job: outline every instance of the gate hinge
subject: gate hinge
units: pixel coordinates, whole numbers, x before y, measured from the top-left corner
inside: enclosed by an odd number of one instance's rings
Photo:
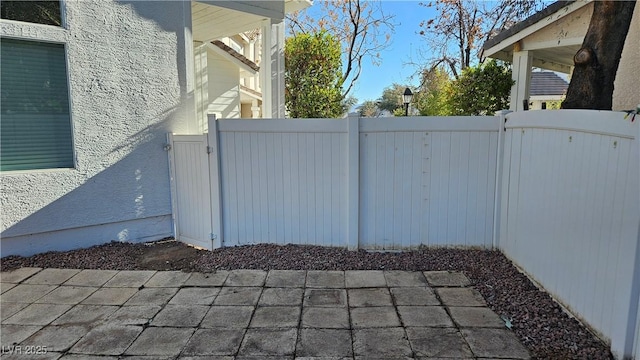
[[[212,233],[210,234],[211,240],[213,240],[217,239],[217,234]]]
[[[207,146],[206,148],[207,154],[211,154],[213,152],[213,148],[211,146]]]
[[[172,149],[172,145],[170,144],[165,144],[163,148],[166,151],[170,151]]]

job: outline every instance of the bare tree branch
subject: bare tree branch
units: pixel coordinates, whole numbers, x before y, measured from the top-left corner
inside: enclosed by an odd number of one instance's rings
[[[343,96],[347,98],[361,75],[363,60],[368,59],[374,64],[379,64],[380,58],[379,52],[389,46],[395,26],[394,20],[395,16],[383,12],[380,1],[374,0],[323,0],[315,2],[314,11],[319,9],[322,16],[314,18],[303,12],[296,13],[287,15],[287,27],[290,34],[294,35],[300,33],[313,33],[324,29],[336,37],[342,43],[343,59]]]

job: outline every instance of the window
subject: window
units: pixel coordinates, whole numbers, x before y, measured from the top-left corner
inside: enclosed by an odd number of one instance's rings
[[[0,14],[2,19],[12,20],[51,25],[61,26],[61,14],[60,1],[25,1],[3,0],[0,3]]]
[[[57,168],[73,168],[73,158],[72,133],[69,106],[67,75],[64,45],[2,38],[0,42],[1,73],[0,130],[0,171]]]

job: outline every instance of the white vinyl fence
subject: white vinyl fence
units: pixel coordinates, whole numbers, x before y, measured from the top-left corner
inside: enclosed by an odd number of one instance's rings
[[[261,243],[322,245],[370,249],[407,249],[425,245],[492,247],[496,166],[499,117],[372,119],[243,120],[210,120],[208,135],[171,135],[171,156],[177,238],[206,248]],[[194,154],[193,145],[199,142],[200,151]],[[210,206],[202,205],[211,198]],[[202,225],[212,223],[207,230]]]
[[[638,316],[640,298],[640,118],[633,123],[620,112],[545,110],[513,113],[494,117],[416,117],[395,119],[283,120],[210,120],[207,135],[170,135],[173,210],[176,239],[206,248],[259,243],[310,244],[368,249],[409,249],[422,245],[497,248],[610,344],[616,358],[640,358],[640,320]]]
[[[574,111],[561,110],[520,112],[507,115],[502,182],[499,247],[504,253],[572,312],[590,325],[605,338],[611,340],[612,351],[620,358],[632,352],[640,287],[639,260],[638,252],[640,215],[640,153],[638,148],[639,120],[632,123],[620,112]]]

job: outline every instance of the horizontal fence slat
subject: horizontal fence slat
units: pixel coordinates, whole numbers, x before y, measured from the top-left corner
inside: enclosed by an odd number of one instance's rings
[[[507,115],[506,129],[523,128],[534,128],[556,130],[564,130],[613,136],[632,139],[638,136],[637,131],[634,126],[630,121],[620,121],[625,119],[626,113],[622,112],[587,110],[570,110],[565,109],[561,110],[528,111],[513,113]]]
[[[238,119],[230,120],[218,120],[219,130],[222,133],[227,132],[274,133],[347,133],[348,125],[347,119],[266,119],[252,120]]]
[[[488,116],[454,116],[450,117],[413,117],[391,118],[364,118],[360,120],[360,132],[396,132],[419,131],[429,131],[433,132],[442,131],[457,131],[455,132],[484,131],[497,132],[500,121],[500,117]]]

